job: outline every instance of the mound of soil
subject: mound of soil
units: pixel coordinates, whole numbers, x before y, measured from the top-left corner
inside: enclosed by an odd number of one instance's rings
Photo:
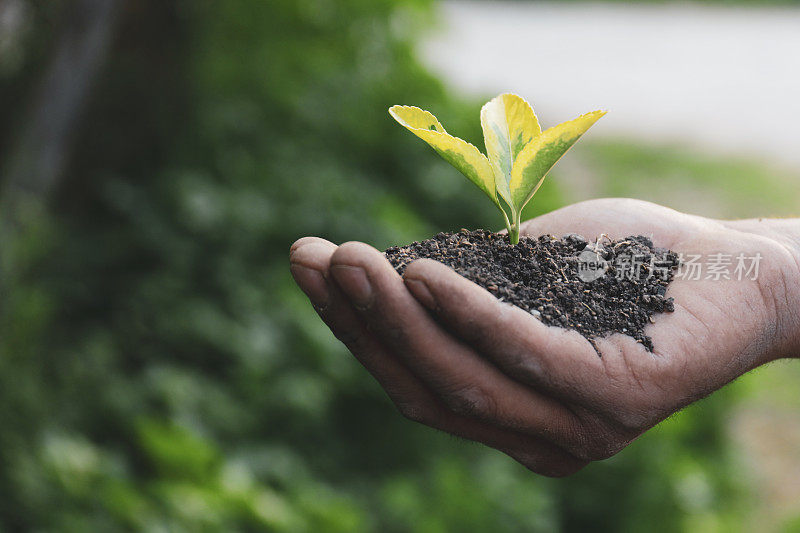
[[[447,265],[466,278],[482,286],[501,300],[519,307],[538,317],[544,324],[577,330],[597,349],[593,339],[615,333],[620,333],[633,337],[652,353],[653,341],[644,332],[645,326],[650,323],[654,314],[674,311],[673,300],[665,295],[679,262],[677,254],[668,250],[654,247],[651,240],[643,236],[633,236],[616,241],[604,237],[596,242],[589,242],[580,235],[570,234],[561,238],[545,234],[537,238],[521,237],[518,245],[511,245],[506,235],[480,230],[474,231],[462,230],[457,233],[441,233],[430,239],[401,247],[391,247],[385,251],[386,257],[401,275],[409,263],[418,258],[430,258]]]

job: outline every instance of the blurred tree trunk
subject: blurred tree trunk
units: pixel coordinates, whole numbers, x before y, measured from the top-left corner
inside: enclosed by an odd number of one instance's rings
[[[0,298],[8,292],[6,284],[13,283],[15,264],[15,249],[27,226],[35,222],[44,211],[49,194],[56,186],[68,161],[72,138],[89,96],[94,82],[107,54],[115,26],[120,0],[73,0],[64,3],[60,33],[55,41],[52,56],[31,99],[18,135],[10,135],[12,145],[5,155],[0,193]]]
[[[111,42],[120,0],[77,0],[68,2],[64,7],[62,27],[54,48],[53,56],[32,99],[20,132],[7,156],[2,185],[2,225],[5,238],[9,232],[15,233],[23,225],[29,211],[38,212],[57,183],[68,159],[72,136]]]

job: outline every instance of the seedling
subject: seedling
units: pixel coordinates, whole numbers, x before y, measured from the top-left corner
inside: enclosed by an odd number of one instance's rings
[[[435,151],[476,185],[489,197],[502,213],[511,243],[518,244],[522,210],[538,190],[548,172],[567,151],[605,112],[595,111],[542,131],[532,107],[522,98],[514,94],[501,94],[484,105],[481,110],[481,123],[488,157],[471,144],[448,133],[434,115],[417,107],[396,105],[389,109],[390,115],[403,126],[430,145]]]

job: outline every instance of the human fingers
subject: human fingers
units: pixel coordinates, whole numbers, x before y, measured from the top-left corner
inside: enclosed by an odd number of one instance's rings
[[[335,284],[329,284],[322,273],[327,272],[331,256],[337,247],[328,241],[308,238],[292,248],[291,271],[297,282],[309,296],[318,312],[334,333],[381,385],[404,417],[460,437],[480,442],[504,452],[531,470],[543,475],[559,477],[573,473],[586,464],[544,440],[495,427],[467,416],[453,413],[415,376],[368,332],[354,310]]]
[[[497,426],[546,438],[571,453],[581,454],[580,444],[575,445],[581,434],[574,414],[561,403],[508,377],[469,347],[457,341],[440,327],[407,290],[402,280],[381,253],[362,243],[345,243],[331,257],[331,276],[342,289],[371,331],[404,362],[406,366],[454,412],[489,422]]]

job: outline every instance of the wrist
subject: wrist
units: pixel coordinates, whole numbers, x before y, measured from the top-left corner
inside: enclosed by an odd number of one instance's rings
[[[776,334],[771,347],[769,360],[784,358],[800,358],[800,219],[750,219],[723,222],[728,228],[764,237],[765,258],[769,263],[769,268],[765,269],[764,276],[760,276],[758,281],[766,300],[771,301],[774,308],[773,312],[776,328]]]

